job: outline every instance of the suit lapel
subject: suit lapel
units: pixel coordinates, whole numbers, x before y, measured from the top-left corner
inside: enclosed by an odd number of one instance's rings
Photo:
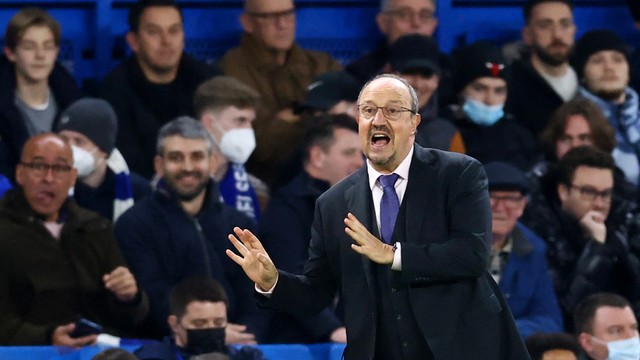
[[[372,198],[371,194],[366,165],[359,169],[357,173],[349,179],[352,183],[350,187],[345,191],[345,197],[348,211],[352,213],[368,230],[376,236],[378,232],[373,209],[371,205]],[[375,281],[373,273],[373,263],[366,256],[362,256],[364,271],[368,285],[368,289],[373,292]]]
[[[429,152],[415,144],[414,152],[409,172],[409,180],[403,200],[406,204],[406,218],[404,222],[407,236],[406,241],[411,242],[421,242],[420,234],[427,211],[428,206],[431,202],[433,184],[436,184],[436,176],[437,172],[433,170],[434,159]]]

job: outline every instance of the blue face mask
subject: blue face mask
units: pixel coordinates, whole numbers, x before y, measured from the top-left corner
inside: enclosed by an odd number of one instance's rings
[[[640,359],[640,338],[636,337],[631,338],[627,339],[606,342],[597,338],[593,337],[600,343],[606,343],[608,351],[608,360],[636,360]]]
[[[493,125],[504,116],[504,104],[491,106],[486,105],[483,103],[467,97],[462,109],[469,119],[476,124],[483,126],[489,126]]]

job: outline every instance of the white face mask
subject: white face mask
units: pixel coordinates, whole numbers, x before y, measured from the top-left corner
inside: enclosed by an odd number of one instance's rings
[[[602,344],[606,344],[608,351],[608,360],[636,360],[640,359],[640,338],[636,337],[620,340],[606,342],[598,338],[594,337],[593,338]]]
[[[250,128],[243,128],[241,129],[233,129],[226,131],[222,137],[219,145],[222,153],[231,163],[244,164],[256,147],[256,143],[254,130]]]
[[[71,145],[72,150],[73,154],[73,167],[77,169],[77,173],[79,178],[84,178],[88,176],[95,171],[96,167],[96,162],[94,157],[92,153],[82,148],[78,147],[74,145]]]

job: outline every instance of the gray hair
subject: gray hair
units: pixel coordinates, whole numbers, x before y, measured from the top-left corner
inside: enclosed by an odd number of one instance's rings
[[[411,100],[411,109],[415,115],[417,114],[419,109],[418,106],[418,97],[416,92],[414,88],[404,79],[394,74],[381,74],[376,76],[372,79],[367,82],[362,88],[358,96],[358,104],[360,104],[360,99],[365,88],[369,86],[373,81],[384,78],[389,78],[397,80],[404,84],[410,92]]]
[[[210,156],[213,153],[214,145],[213,139],[207,129],[198,121],[188,116],[181,116],[166,124],[160,129],[158,134],[156,151],[158,155],[162,156],[164,148],[164,142],[167,137],[178,136],[189,139],[201,139],[206,141],[207,145],[207,151]]]

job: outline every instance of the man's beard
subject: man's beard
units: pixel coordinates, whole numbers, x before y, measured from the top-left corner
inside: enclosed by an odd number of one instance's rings
[[[569,56],[571,49],[564,53],[557,53],[553,54],[549,52],[545,49],[536,45],[532,45],[531,48],[532,53],[536,55],[540,60],[540,61],[549,66],[556,67],[564,64],[568,62]],[[554,43],[549,47],[554,46],[560,44],[558,43]]]
[[[623,89],[604,89],[596,91],[592,91],[590,90],[593,94],[602,99],[609,102],[618,100],[622,97],[625,92],[625,88],[621,88]]]
[[[179,198],[182,201],[188,202],[194,199],[198,196],[205,191],[208,183],[208,178],[198,184],[194,189],[190,190],[181,190],[177,183],[182,176],[186,176],[188,174],[180,174],[175,177],[170,179],[166,179],[167,183],[172,190]]]

